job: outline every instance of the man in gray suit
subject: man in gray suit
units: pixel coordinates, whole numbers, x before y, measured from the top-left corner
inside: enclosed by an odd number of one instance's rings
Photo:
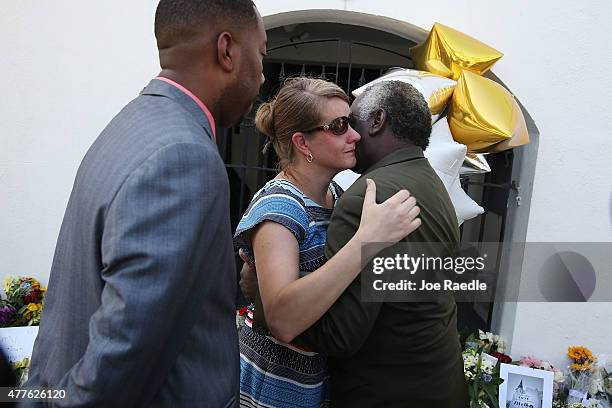
[[[155,28],[162,70],[159,77],[155,79],[113,119],[91,147],[79,167],[57,243],[39,335],[35,343],[28,387],[65,388],[66,399],[52,401],[61,406],[147,407],[236,406],[239,364],[234,305],[236,281],[229,215],[229,188],[226,172],[214,142],[216,124],[225,128],[237,122],[251,107],[263,82],[262,61],[266,51],[266,36],[261,17],[251,0],[161,0],[156,11]]]

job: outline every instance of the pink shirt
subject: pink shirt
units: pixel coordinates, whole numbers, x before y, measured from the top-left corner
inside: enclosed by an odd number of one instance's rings
[[[211,113],[201,100],[197,97],[190,91],[178,83],[170,79],[163,77],[159,76],[154,79],[158,79],[174,86],[183,92],[191,98],[202,110],[210,122],[213,135],[213,140],[216,141],[216,128],[215,121]]]

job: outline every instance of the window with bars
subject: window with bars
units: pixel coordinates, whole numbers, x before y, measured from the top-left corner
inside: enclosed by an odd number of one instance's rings
[[[379,77],[390,67],[412,68],[413,64],[408,54],[408,49],[415,44],[409,40],[381,31],[363,27],[332,23],[306,23],[268,30],[268,54],[264,61],[265,82],[251,112],[235,128],[223,130],[222,137],[217,138],[220,153],[226,165],[231,191],[231,223],[234,231],[255,192],[276,175],[277,158],[272,148],[262,153],[267,138],[255,129],[254,116],[259,104],[273,96],[286,78],[299,75],[324,78],[336,83],[350,95],[351,91]],[[491,173],[461,176],[461,185],[470,197],[485,209],[484,214],[466,222],[461,226],[462,242],[500,242],[504,240],[510,191],[518,187],[512,180],[514,153],[510,151],[488,155],[487,159]],[[490,329],[494,304],[486,303],[459,303],[458,308],[459,328]],[[496,262],[499,270],[501,257],[500,253]],[[237,258],[238,270],[243,263]]]

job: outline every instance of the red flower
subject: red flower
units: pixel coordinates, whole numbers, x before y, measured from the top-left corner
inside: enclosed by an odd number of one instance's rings
[[[241,316],[243,316],[247,313],[248,307],[248,306],[246,306],[242,307],[242,308],[238,310],[238,314]]]
[[[34,303],[39,301],[40,300],[42,295],[42,291],[38,288],[31,291],[25,296],[23,298],[23,303],[26,305],[30,303]]]
[[[508,355],[502,353],[496,352],[492,352],[491,355],[499,360],[499,362],[508,364],[512,362],[512,358]]]

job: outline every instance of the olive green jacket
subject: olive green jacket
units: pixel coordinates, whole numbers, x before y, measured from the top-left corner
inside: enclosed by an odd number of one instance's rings
[[[331,401],[333,407],[464,407],[466,395],[460,346],[456,326],[456,304],[452,298],[430,303],[402,302],[361,302],[361,280],[358,276],[326,314],[310,328],[296,339],[296,343],[328,355],[331,383]],[[366,171],[342,196],[336,204],[328,231],[326,255],[329,259],[349,241],[359,226],[367,178],[374,179],[377,189],[377,203],[383,202],[401,189],[407,189],[416,198],[421,211],[422,225],[402,241],[427,243],[446,242],[458,242],[459,234],[457,218],[446,189],[419,147],[413,146],[394,151]]]

